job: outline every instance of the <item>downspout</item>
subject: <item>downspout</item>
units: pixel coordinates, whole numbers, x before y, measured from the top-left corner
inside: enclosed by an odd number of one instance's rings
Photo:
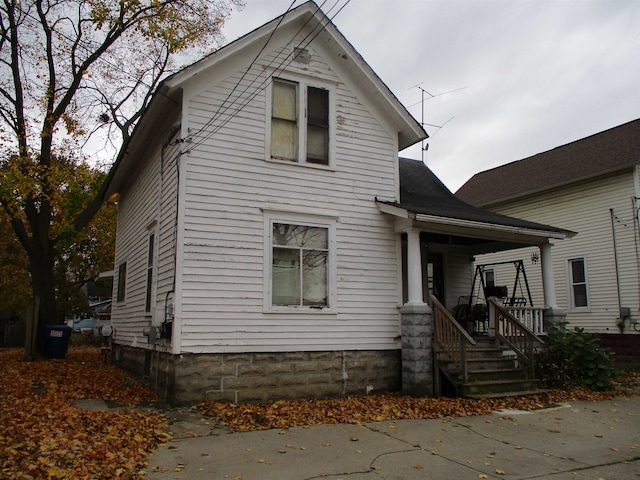
[[[164,189],[164,178],[165,150],[170,145],[171,140],[181,128],[181,123],[179,122],[173,125],[164,142],[161,148],[160,155],[158,199],[158,237],[159,239],[162,226],[162,208]],[[164,313],[162,322],[160,326],[160,338],[166,338],[165,329],[167,322],[167,303],[169,295],[176,287],[172,287],[172,290],[168,291],[165,297]],[[153,346],[156,351],[156,367],[155,390],[158,390],[160,367],[160,349],[157,349],[157,339]],[[155,328],[152,323],[149,328]],[[156,264],[156,273],[159,267]],[[158,338],[154,334],[153,339]],[[155,255],[159,256],[159,252]],[[160,245],[159,240],[157,245]]]
[[[620,282],[619,275],[619,271],[616,240],[614,220],[615,216],[614,214],[614,210],[609,208],[610,214],[611,228],[613,244],[614,260],[615,269],[616,273],[616,285],[617,289],[618,311],[620,317],[621,307],[622,309],[621,303]],[[622,326],[618,325],[621,330],[621,334],[624,327],[623,323]]]
[[[181,130],[181,122],[174,124],[161,148],[160,161],[160,195],[159,202],[160,220],[162,220],[162,208],[164,177],[165,151],[167,147],[171,145],[171,139]],[[174,264],[173,281],[171,289],[165,294],[164,311],[164,315],[162,325],[166,328],[167,323],[173,320],[173,309],[169,309],[168,301],[170,294],[174,293],[175,289],[175,279],[176,269],[175,254],[174,256]],[[175,233],[176,223],[174,220],[174,253],[175,251]],[[176,198],[178,195],[178,187],[176,183]],[[165,336],[166,335],[161,335],[161,338]],[[161,326],[161,332],[163,329]]]

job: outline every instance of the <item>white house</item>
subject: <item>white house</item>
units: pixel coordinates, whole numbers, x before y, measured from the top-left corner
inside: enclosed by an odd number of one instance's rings
[[[451,294],[439,297],[450,307],[471,282],[471,250],[491,251],[523,245],[548,246],[549,238],[564,238],[566,231],[482,211],[459,203],[420,161],[399,160],[397,152],[425,138],[427,134],[317,6],[308,1],[163,81],[114,168],[108,194],[120,194],[112,317],[115,361],[147,378],[168,400],[178,403],[208,399],[252,401],[313,396],[327,396],[404,388],[408,392],[430,392],[433,388],[431,337],[433,317],[422,283],[428,285],[426,247],[437,258]],[[411,177],[427,179],[434,188],[411,184]],[[406,176],[401,194],[401,171]]]
[[[615,333],[615,343],[629,347],[635,343],[635,357],[640,358],[640,344],[637,335],[640,330],[640,257],[639,245],[640,179],[640,119],[638,119],[533,156],[476,174],[457,191],[456,196],[468,203],[500,213],[534,221],[561,225],[579,233],[576,237],[554,246],[553,267],[559,308],[565,311],[568,324],[599,333],[605,338]],[[491,263],[498,260],[523,259],[527,265],[533,297],[541,298],[540,268],[533,249],[525,249],[479,258],[479,262]],[[500,268],[495,268],[495,282],[502,283]],[[619,352],[623,355],[631,353],[622,348]],[[610,337],[606,344],[615,347]],[[632,337],[623,339],[619,333]]]

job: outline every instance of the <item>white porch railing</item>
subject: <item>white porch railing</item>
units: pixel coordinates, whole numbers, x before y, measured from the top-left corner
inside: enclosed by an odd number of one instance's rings
[[[547,334],[544,329],[544,308],[505,306],[502,307],[507,311],[522,324],[538,336]]]

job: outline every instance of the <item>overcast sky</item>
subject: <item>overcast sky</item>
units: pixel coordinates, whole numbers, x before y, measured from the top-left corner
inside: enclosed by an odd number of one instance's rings
[[[640,0],[352,0],[332,21],[419,122],[422,117],[420,88],[425,89],[424,123],[443,127],[425,126],[430,137],[426,163],[453,192],[475,173],[557,147],[640,117]],[[223,30],[227,43],[285,12],[293,0],[247,0],[243,11],[234,11]],[[348,0],[316,0],[329,17]],[[419,159],[423,157],[419,145],[401,152],[403,156]],[[339,7],[329,12],[337,1]]]

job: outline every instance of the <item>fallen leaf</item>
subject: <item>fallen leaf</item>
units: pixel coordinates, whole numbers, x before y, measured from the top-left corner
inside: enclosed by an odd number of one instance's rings
[[[415,469],[424,469],[423,465],[419,464],[414,464],[413,467]]]
[[[495,472],[496,474],[501,475],[506,475],[506,472],[505,471],[500,469],[496,469]]]

